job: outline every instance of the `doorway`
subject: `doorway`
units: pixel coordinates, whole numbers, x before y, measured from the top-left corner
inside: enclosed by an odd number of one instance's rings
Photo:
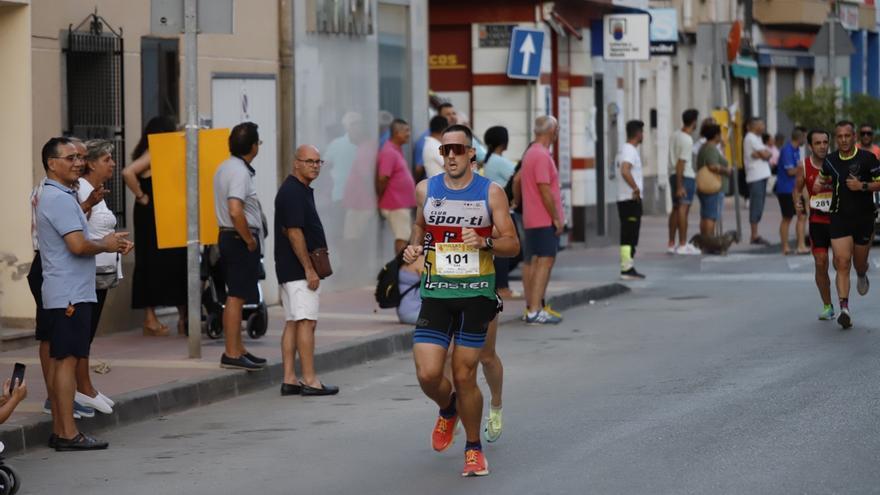
[[[167,39],[143,37],[141,41],[142,103],[142,127],[151,119],[157,116],[170,116],[179,121],[180,115],[180,92],[179,41],[175,39]]]

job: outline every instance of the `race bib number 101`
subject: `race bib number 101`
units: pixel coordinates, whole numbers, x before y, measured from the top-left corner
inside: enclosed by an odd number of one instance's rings
[[[479,269],[479,250],[475,247],[467,245],[463,243],[437,243],[435,246],[435,261],[436,271],[438,275],[447,276],[477,276],[480,274]]]

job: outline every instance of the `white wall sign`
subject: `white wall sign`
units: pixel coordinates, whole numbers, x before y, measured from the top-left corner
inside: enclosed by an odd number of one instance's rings
[[[637,61],[650,60],[650,16],[646,14],[610,14],[603,17],[603,35],[604,43],[603,58],[608,61]]]
[[[678,42],[678,26],[677,28],[678,13],[675,8],[654,8],[649,10],[651,18],[650,25],[650,41],[655,42]]]

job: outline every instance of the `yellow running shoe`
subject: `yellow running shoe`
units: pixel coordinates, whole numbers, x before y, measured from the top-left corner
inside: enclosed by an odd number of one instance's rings
[[[550,305],[548,304],[546,305],[545,305],[543,309],[548,313],[551,315],[561,319],[562,318],[562,314],[552,309]]]
[[[501,436],[503,425],[502,412],[502,408],[494,408],[490,406],[489,415],[486,419],[486,421],[483,432],[487,442],[492,443],[498,440]]]

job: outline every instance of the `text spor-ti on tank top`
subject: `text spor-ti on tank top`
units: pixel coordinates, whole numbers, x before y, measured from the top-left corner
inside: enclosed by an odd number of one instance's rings
[[[437,298],[444,299],[482,296],[495,299],[495,276],[492,255],[490,251],[467,246],[461,242],[462,228],[472,228],[482,237],[491,237],[492,225],[489,197],[490,180],[475,174],[472,181],[465,189],[455,190],[447,188],[444,181],[445,173],[429,178],[427,196],[423,209],[426,228],[424,240],[425,258],[425,270],[420,291],[423,298]]]

